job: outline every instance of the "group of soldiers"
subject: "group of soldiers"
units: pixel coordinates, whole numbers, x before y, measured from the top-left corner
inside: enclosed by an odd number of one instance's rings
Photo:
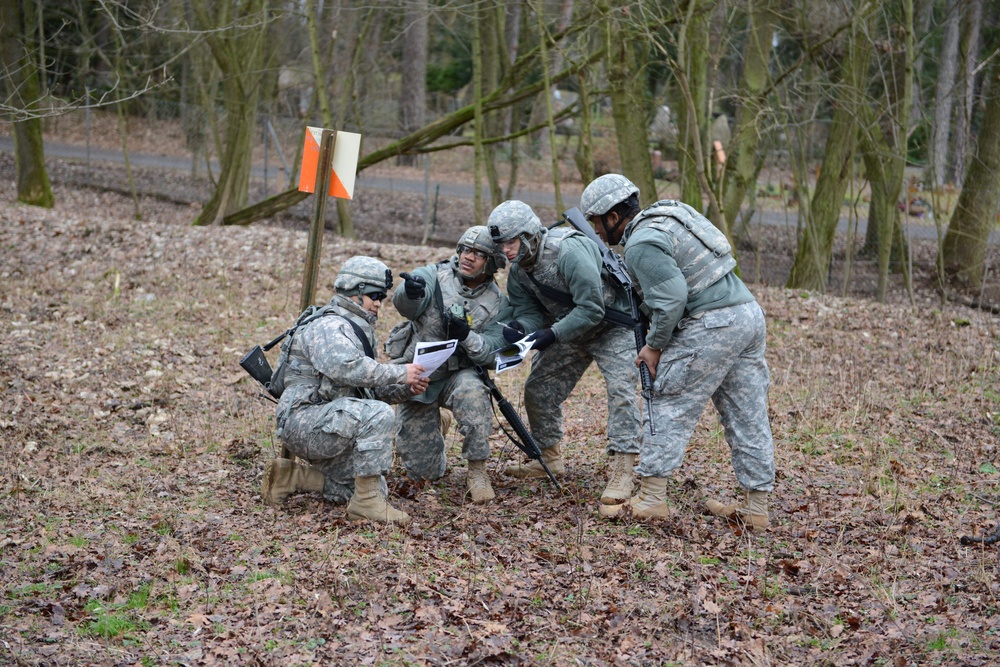
[[[489,503],[496,497],[487,468],[493,422],[490,394],[475,368],[492,364],[497,351],[523,339],[535,351],[522,397],[529,428],[541,451],[540,460],[510,463],[503,472],[517,479],[564,475],[562,405],[593,361],[597,363],[606,385],[608,480],[600,499],[599,514],[610,518],[626,510],[639,519],[670,517],[667,489],[669,475],[682,464],[686,446],[709,398],[718,412],[743,497],[728,503],[705,497],[705,511],[761,530],[769,525],[768,498],[774,482],[774,452],[767,407],[769,373],[765,358],[764,311],[734,271],[736,264],[726,237],[698,212],[680,201],[662,200],[642,210],[637,186],[620,174],[606,174],[587,185],[578,207],[607,246],[624,245],[622,256],[640,294],[649,332],[638,354],[635,334],[620,321],[629,308],[628,295],[604,272],[598,245],[574,228],[545,228],[528,204],[511,199],[493,209],[486,224],[471,227],[461,236],[451,259],[400,274],[404,282],[392,295],[394,306],[406,320],[392,330],[385,348],[389,363],[377,362],[374,324],[393,283],[393,273],[376,258],[356,256],[346,261],[337,276],[327,316],[314,319],[289,338],[283,391],[277,407],[278,438],[290,453],[308,463],[278,457],[266,465],[261,491],[264,502],[275,506],[297,491],[314,491],[335,502],[346,502],[348,518],[406,525],[411,516],[389,504],[386,480],[393,458],[393,444],[408,478],[433,481],[446,474],[445,409],[453,415],[467,465],[466,493],[474,504]],[[413,360],[417,342],[457,340],[457,351],[428,376]],[[650,374],[649,408],[640,423],[637,395],[638,367],[645,365]],[[505,296],[495,276],[509,262]]]

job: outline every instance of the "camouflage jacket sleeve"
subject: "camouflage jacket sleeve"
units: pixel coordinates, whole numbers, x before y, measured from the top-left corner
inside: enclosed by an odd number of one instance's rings
[[[600,256],[596,245],[584,237],[567,237],[562,244],[557,262],[559,271],[569,288],[575,307],[552,326],[558,340],[571,340],[580,336],[602,322],[605,310]]]
[[[411,299],[406,295],[404,284],[400,284],[395,290],[393,296],[393,304],[399,313],[408,320],[417,320],[425,311],[434,299],[434,292],[437,282],[437,273],[435,264],[414,269],[411,275],[423,277],[426,283],[424,296],[418,299]]]
[[[366,356],[362,345],[350,324],[341,317],[323,317],[298,334],[304,355],[309,359],[316,371],[325,376],[336,386],[354,388],[373,388],[402,383],[406,380],[406,367],[402,365],[382,364]]]
[[[643,234],[644,230],[640,230],[629,239],[624,252],[625,261],[642,288],[644,303],[650,313],[650,326],[645,343],[655,349],[664,349],[671,340],[673,331],[684,314],[687,303],[687,286],[682,273],[674,260],[672,243],[667,235],[654,233]]]
[[[496,316],[477,331],[471,331],[469,335],[461,344],[462,349],[473,363],[477,365],[491,365],[494,361],[495,351],[507,344],[502,334],[503,325],[513,319],[513,310],[507,297],[501,295],[501,307]]]
[[[414,396],[414,395],[409,385],[400,383],[374,388],[373,393],[375,398],[389,404],[395,404],[403,402]],[[402,368],[406,366],[396,366]]]

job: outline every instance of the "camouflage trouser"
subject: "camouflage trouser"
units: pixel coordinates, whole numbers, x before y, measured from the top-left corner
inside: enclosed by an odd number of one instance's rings
[[[393,408],[382,401],[344,397],[325,404],[299,406],[290,412],[280,439],[292,454],[308,461],[315,467],[321,469],[326,477],[323,494],[328,501],[342,502],[349,500],[353,493],[355,477],[380,476],[388,473],[392,460],[392,438],[394,418]]]
[[[709,396],[718,411],[731,452],[732,463],[738,482],[747,490],[772,491],[774,479],[774,449],[768,417],[767,394],[770,377],[765,359],[766,329],[763,311],[756,302],[704,312],[701,317],[683,319],[667,347],[663,350],[656,370],[652,410],[656,433],[652,437],[646,430],[637,473],[641,476],[664,477],[682,464],[686,447]]]
[[[558,341],[543,352],[536,353],[524,391],[524,402],[531,432],[541,449],[548,449],[562,440],[562,405],[592,362],[596,361],[606,383],[608,413],[607,430],[608,439],[607,452],[636,453],[640,452],[640,429],[636,389],[639,375],[634,364],[636,351],[633,332],[620,327],[604,325],[602,332],[582,340]]]
[[[488,439],[493,429],[493,415],[489,393],[474,369],[469,368],[457,371],[442,381],[444,385],[436,401],[429,403],[406,401],[397,406],[396,448],[408,476],[414,479],[438,479],[445,474],[447,460],[444,440],[441,433],[440,408],[444,407],[452,410],[459,433],[463,436],[463,457],[469,461],[487,460],[490,456],[490,445]]]

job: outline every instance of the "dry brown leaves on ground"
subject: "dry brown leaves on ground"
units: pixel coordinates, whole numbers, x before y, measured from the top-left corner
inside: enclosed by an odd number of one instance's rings
[[[604,521],[596,505],[606,474],[603,382],[593,368],[565,405],[566,491],[507,479],[498,471],[513,454],[498,432],[490,470],[499,497],[487,508],[464,504],[464,468],[457,434],[449,435],[450,467],[445,479],[421,490],[393,473],[394,502],[416,518],[408,530],[347,522],[344,509],[307,494],[295,496],[281,509],[265,508],[257,497],[263,464],[276,454],[270,407],[236,364],[243,351],[280,333],[295,315],[306,232],[282,227],[191,229],[189,209],[144,199],[144,222],[133,222],[129,200],[95,190],[57,190],[59,206],[51,212],[4,203],[0,228],[0,394],[7,409],[0,420],[0,662],[22,665],[503,664],[545,665],[990,664],[1000,650],[1000,550],[959,545],[959,536],[986,531],[1000,518],[1000,362],[998,317],[958,307],[891,305],[753,286],[768,315],[771,413],[777,448],[778,477],[769,532],[745,533],[699,511],[700,493],[731,499],[735,485],[721,428],[707,409],[669,494],[678,516],[661,522]],[[374,254],[399,272],[447,256],[448,250],[325,238],[320,294],[330,294],[334,272],[350,254]],[[525,374],[501,375],[501,388],[516,405]],[[388,308],[378,328],[383,337],[398,316]],[[2,200],[14,200],[6,178]]]

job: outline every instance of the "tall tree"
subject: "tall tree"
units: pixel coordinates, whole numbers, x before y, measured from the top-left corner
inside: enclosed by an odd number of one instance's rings
[[[890,8],[885,8],[885,38],[880,40],[886,53],[885,62],[879,62],[876,90],[884,92],[881,97],[871,99],[871,104],[862,104],[859,109],[864,120],[861,132],[861,147],[872,195],[869,210],[867,246],[874,248],[878,258],[879,272],[876,294],[877,301],[884,302],[887,294],[890,258],[895,246],[900,256],[904,254],[900,213],[897,205],[903,186],[912,95],[913,63],[913,0],[903,0],[897,6],[899,15],[892,14]],[[900,262],[908,281],[908,268],[905,262]]]
[[[17,0],[2,0],[0,4],[0,39],[2,51],[5,87],[8,100],[7,106],[13,108],[13,125],[18,201],[26,204],[50,208],[54,206],[55,200],[45,166],[41,122],[37,112],[41,96],[38,72],[28,36],[30,32],[25,25],[21,7],[22,3]]]
[[[423,126],[425,121],[428,35],[428,7],[427,0],[410,0],[406,3],[403,15],[404,24],[402,74],[400,93],[401,128],[404,133],[410,133]],[[416,166],[417,155],[403,154],[398,157],[399,164],[410,166]]]
[[[949,282],[953,287],[980,289],[984,276],[984,260],[990,232],[994,228],[1000,200],[1000,59],[995,58],[989,73],[985,109],[974,158],[971,163],[942,245],[942,264]]]
[[[868,103],[864,98],[864,87],[868,80],[867,73],[871,44],[864,38],[871,11],[869,7],[868,14],[858,13],[853,16],[850,34],[838,55],[842,64],[841,74],[836,86],[836,99],[816,187],[811,199],[802,236],[799,242],[787,286],[825,292],[831,255],[843,198],[853,173],[853,164],[857,143],[857,119],[861,104]]]
[[[225,130],[222,153],[220,160],[221,170],[212,195],[193,224],[198,225],[222,224],[225,217],[245,206],[247,202],[253,147],[256,131],[257,106],[262,78],[261,71],[266,60],[268,44],[267,28],[270,17],[268,0],[238,0],[234,2],[211,3],[207,0],[193,0],[192,7],[198,28],[203,32],[216,64],[223,75],[221,104],[225,112]]]
[[[957,82],[957,102],[955,114],[955,126],[952,134],[953,140],[952,162],[955,182],[964,182],[970,149],[971,134],[976,74],[979,63],[980,42],[982,29],[982,0],[965,0],[962,4],[963,13],[959,49],[959,78]]]
[[[639,51],[643,33],[630,17],[627,0],[611,0],[605,31],[606,67],[619,155],[623,174],[630,178],[639,188],[644,205],[656,200],[656,188],[651,166],[644,87],[643,68],[645,53]]]
[[[674,71],[678,81],[675,103],[678,133],[677,148],[681,187],[681,199],[700,210],[703,206],[703,183],[706,166],[705,161],[709,111],[707,107],[708,88],[709,34],[708,12],[713,3],[708,0],[687,0],[681,7],[685,14],[681,19],[677,39],[677,66]]]
[[[747,221],[740,213],[747,194],[755,187],[757,175],[764,161],[758,156],[767,108],[766,101],[762,96],[770,81],[770,66],[771,44],[776,24],[771,0],[746,0],[747,30],[735,118],[735,131],[728,151],[729,155],[724,167],[723,198],[723,215],[735,237],[745,242],[749,240]],[[746,217],[752,216],[752,209]]]
[[[955,97],[955,86],[957,67],[959,31],[959,21],[958,0],[945,0],[944,6],[943,37],[939,57],[937,61],[937,75],[935,87],[934,108],[932,131],[932,148],[930,158],[932,169],[931,177],[938,186],[950,181],[949,164],[952,108]]]

